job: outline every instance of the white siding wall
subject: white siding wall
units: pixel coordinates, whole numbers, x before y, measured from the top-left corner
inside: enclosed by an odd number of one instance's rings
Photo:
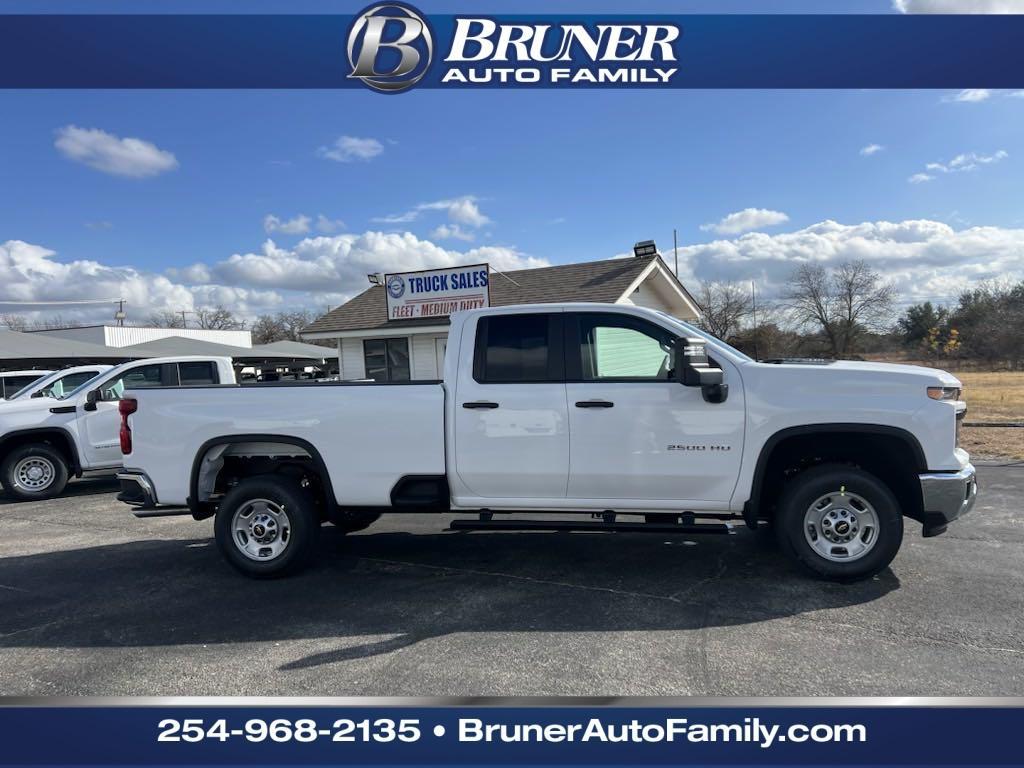
[[[239,347],[252,347],[251,333],[246,331],[153,328],[125,326],[94,326],[90,327],[37,331],[43,334],[114,347],[123,347],[171,337],[182,337]]]
[[[412,379],[417,380],[429,380],[442,378],[444,372],[437,369],[436,341],[439,338],[445,338],[445,335],[437,335],[419,334],[411,337],[412,368]]]
[[[679,307],[670,305],[662,296],[651,287],[651,280],[648,279],[632,294],[624,299],[622,303],[626,303],[647,308],[673,313],[679,311]]]
[[[342,343],[342,349],[340,375],[342,380],[349,380],[365,378],[365,369],[362,338],[343,338]]]

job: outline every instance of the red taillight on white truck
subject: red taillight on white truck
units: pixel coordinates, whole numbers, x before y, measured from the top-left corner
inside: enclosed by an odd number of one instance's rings
[[[119,403],[119,412],[121,416],[121,425],[119,434],[121,451],[123,455],[129,455],[132,451],[132,437],[131,430],[128,424],[128,416],[136,412],[138,408],[137,400],[129,398],[124,398]]]

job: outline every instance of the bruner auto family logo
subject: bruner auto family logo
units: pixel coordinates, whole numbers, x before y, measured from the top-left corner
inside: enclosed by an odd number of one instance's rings
[[[599,19],[558,23],[545,16],[536,23],[504,23],[491,17],[445,17],[445,31],[451,21],[451,40],[440,78],[429,80],[429,87],[506,85],[544,87],[667,86],[678,71],[676,47],[682,32],[678,25],[665,23],[604,23]],[[422,81],[432,66],[435,41],[434,33],[425,16],[412,6],[396,2],[383,2],[369,7],[357,15],[348,30],[347,51],[351,71],[348,77],[361,80],[365,85],[382,93],[404,92]]]
[[[404,295],[406,287],[404,279],[399,275],[392,275],[387,282],[387,290],[393,299],[397,299]]]

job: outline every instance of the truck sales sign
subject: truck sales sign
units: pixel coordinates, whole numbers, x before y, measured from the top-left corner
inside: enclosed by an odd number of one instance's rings
[[[489,268],[487,264],[454,268],[385,275],[384,283],[387,297],[388,320],[447,317],[453,312],[490,306],[489,299]]]

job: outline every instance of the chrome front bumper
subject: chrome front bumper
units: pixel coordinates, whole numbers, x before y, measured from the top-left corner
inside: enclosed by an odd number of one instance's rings
[[[975,503],[978,489],[974,465],[968,464],[957,472],[933,472],[919,475],[925,518],[925,536],[937,535],[945,531],[946,524],[970,512]]]

